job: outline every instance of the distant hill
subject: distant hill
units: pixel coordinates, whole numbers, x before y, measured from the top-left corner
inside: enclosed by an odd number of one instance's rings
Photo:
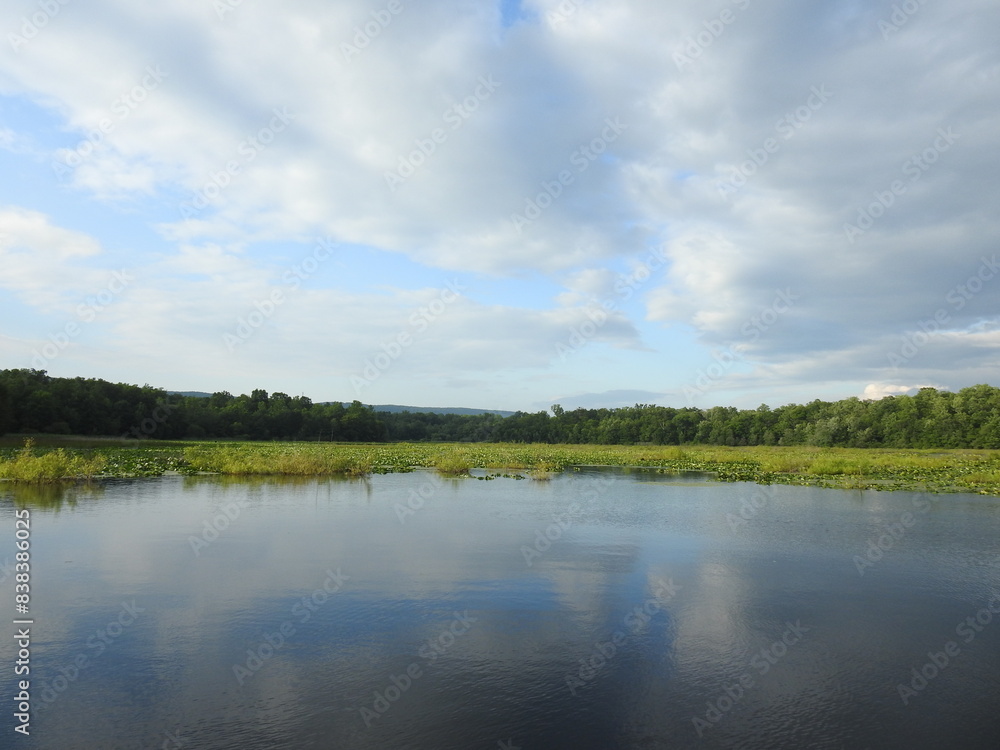
[[[413,413],[426,413],[468,415],[478,415],[488,413],[496,414],[505,417],[512,416],[516,412],[510,411],[456,407],[423,407],[388,404],[389,405],[373,405],[376,412],[400,413],[406,411]],[[168,391],[169,394],[189,397],[208,398],[213,394],[196,391]],[[341,402],[345,408],[350,406],[350,402]],[[321,402],[325,404],[330,404],[335,402]]]
[[[394,413],[398,413],[406,411],[414,413],[430,413],[445,414],[468,415],[477,415],[489,413],[499,415],[503,417],[512,416],[515,412],[510,411],[456,407],[421,407],[397,405],[374,405],[375,411]]]

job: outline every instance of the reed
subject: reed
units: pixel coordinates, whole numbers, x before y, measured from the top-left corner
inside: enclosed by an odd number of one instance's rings
[[[24,441],[24,445],[9,460],[0,460],[0,478],[27,483],[49,482],[67,479],[83,479],[92,478],[100,473],[105,463],[104,458],[99,455],[88,457],[78,453],[72,453],[63,448],[40,452],[36,452],[34,440],[29,438]]]
[[[456,452],[437,455],[433,460],[433,465],[437,472],[443,475],[450,476],[461,476],[468,475],[472,465],[468,458]]]
[[[236,476],[354,476],[428,468],[447,476],[466,477],[472,468],[511,472],[541,480],[552,479],[569,467],[588,465],[655,468],[664,472],[703,471],[722,481],[745,481],[836,487],[919,490],[933,492],[975,492],[1000,496],[1000,451],[821,448],[809,446],[780,447],[569,445],[500,443],[389,443],[375,444],[345,443],[181,442],[151,447],[69,449],[61,447],[37,455],[31,442],[19,450],[0,447],[0,477],[33,482],[63,476],[94,476],[103,469],[108,476],[155,476],[169,470],[184,473],[208,472]]]
[[[193,473],[202,472],[244,476],[259,475],[314,476],[335,475],[362,476],[371,473],[375,462],[369,454],[341,454],[328,445],[316,446],[309,444],[236,444],[232,445],[198,445],[184,449],[184,457],[188,470]]]

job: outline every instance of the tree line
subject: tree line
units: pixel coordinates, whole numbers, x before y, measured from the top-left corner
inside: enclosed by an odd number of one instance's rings
[[[831,447],[1000,448],[1000,389],[981,384],[953,392],[924,388],[914,395],[892,396],[872,401],[854,398],[751,409],[674,407],[640,404],[625,408],[565,410],[557,404],[549,412],[469,415],[407,412],[380,412],[361,403],[313,403],[309,398],[259,389],[237,396],[223,390],[208,397],[171,394],[160,388],[112,383],[98,379],[49,377],[44,370],[0,370],[0,433],[43,433],[114,436],[148,439],[231,439],[254,440],[514,442],[624,444],[809,445]]]

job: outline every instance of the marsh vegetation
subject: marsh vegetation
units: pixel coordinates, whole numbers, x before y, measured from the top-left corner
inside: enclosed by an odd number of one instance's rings
[[[30,439],[18,448],[8,436],[0,450],[0,478],[28,482],[52,481],[67,478],[158,476],[172,471],[184,474],[209,473],[238,476],[362,476],[374,473],[404,472],[425,468],[453,477],[469,476],[473,470],[485,470],[486,474],[518,471],[539,480],[584,466],[651,467],[667,474],[689,471],[709,472],[721,481],[746,481],[846,488],[899,489],[1000,495],[1000,451],[964,449],[947,450],[822,448],[811,446],[778,447],[569,445],[504,443],[366,443],[244,442],[158,442],[136,448],[105,441]]]

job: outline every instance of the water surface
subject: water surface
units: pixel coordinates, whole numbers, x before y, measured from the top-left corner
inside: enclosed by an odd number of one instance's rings
[[[862,492],[720,483],[648,472],[582,470],[544,481],[445,479],[423,472],[377,476],[362,480],[234,480],[218,477],[123,480],[65,491],[0,488],[0,511],[12,531],[14,507],[32,508],[32,732],[29,739],[14,735],[8,717],[3,734],[25,748],[163,748],[303,748],[968,748],[1000,748],[1000,503],[976,496]],[[14,559],[13,532],[0,539],[0,562]],[[14,683],[6,667],[2,699],[11,706]],[[0,644],[4,665],[16,660],[11,638]],[[13,602],[13,577],[0,586],[4,601]]]

